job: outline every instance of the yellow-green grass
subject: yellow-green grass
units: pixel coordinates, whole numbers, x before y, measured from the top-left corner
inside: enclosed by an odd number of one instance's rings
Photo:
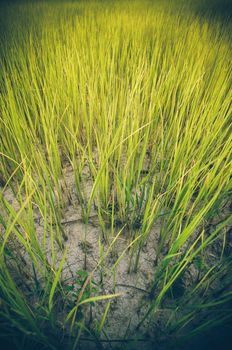
[[[55,340],[51,340],[51,333],[55,337],[60,328],[54,320],[57,294],[62,295],[61,271],[65,260],[65,249],[59,267],[54,247],[51,265],[47,260],[43,245],[38,241],[33,210],[38,209],[44,220],[44,242],[48,231],[52,247],[55,240],[63,250],[64,238],[61,222],[67,194],[64,189],[65,166],[70,163],[75,175],[76,191],[84,223],[88,224],[91,209],[95,206],[105,241],[112,249],[118,225],[126,229],[131,252],[131,270],[136,271],[140,263],[140,253],[149,238],[155,224],[159,219],[160,227],[153,281],[150,291],[149,308],[141,323],[148,317],[157,317],[168,293],[193,261],[204,258],[205,251],[216,241],[221,249],[218,262],[206,269],[200,281],[192,289],[181,304],[172,310],[171,320],[182,309],[181,316],[173,327],[177,333],[197,318],[200,310],[213,316],[218,306],[224,305],[211,324],[231,317],[231,311],[227,311],[232,296],[227,287],[216,299],[207,295],[207,301],[202,297],[214,277],[219,280],[231,264],[231,255],[225,256],[224,252],[229,245],[231,218],[228,204],[231,191],[231,151],[232,145],[231,124],[231,70],[230,23],[207,10],[207,1],[202,16],[195,1],[51,1],[33,2],[1,4],[0,63],[0,176],[5,187],[1,193],[1,247],[0,289],[2,323],[9,333],[18,331],[41,344],[56,348]],[[13,257],[20,264],[18,253],[11,248],[11,242],[16,238],[27,251],[34,269],[45,278],[46,286],[39,309],[33,307],[18,286],[8,262]],[[75,323],[80,332],[69,342],[70,349],[76,348],[80,337],[86,326],[75,320],[79,303],[66,316],[67,323],[71,319],[70,334]],[[20,204],[18,211],[4,198],[4,189],[10,186]],[[91,194],[86,195],[83,172],[86,165],[92,178]],[[190,310],[184,305],[195,296],[195,307]],[[49,324],[50,334],[41,325],[45,321]],[[103,329],[106,311],[98,328]],[[204,328],[204,322],[198,329]]]

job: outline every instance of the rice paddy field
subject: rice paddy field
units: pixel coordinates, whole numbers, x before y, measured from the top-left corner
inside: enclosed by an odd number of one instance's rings
[[[232,90],[231,1],[201,0],[37,1],[1,1],[0,8],[0,349],[131,350],[231,349],[227,343],[232,331],[232,148],[231,120],[232,112]]]

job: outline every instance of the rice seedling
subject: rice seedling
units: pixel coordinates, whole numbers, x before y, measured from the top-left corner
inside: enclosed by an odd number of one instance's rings
[[[3,345],[17,349],[95,349],[173,348],[184,349],[196,337],[221,327],[229,327],[232,318],[231,235],[232,142],[231,125],[231,86],[230,3],[225,1],[224,7],[217,1],[134,0],[130,1],[47,1],[17,1],[0,3],[0,295],[0,340]]]

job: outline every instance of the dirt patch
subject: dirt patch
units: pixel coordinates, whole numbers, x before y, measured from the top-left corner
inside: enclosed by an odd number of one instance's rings
[[[138,267],[135,272],[136,255],[133,250],[137,241],[133,243],[127,230],[119,226],[105,235],[99,222],[96,208],[92,206],[89,219],[87,224],[83,223],[81,207],[78,203],[73,172],[71,168],[67,168],[64,186],[68,197],[62,212],[62,221],[61,219],[63,250],[57,243],[45,227],[44,220],[36,206],[33,212],[36,238],[49,263],[58,267],[64,251],[67,247],[67,254],[62,273],[62,282],[64,287],[81,288],[75,285],[77,280],[85,270],[88,275],[92,273],[91,283],[94,287],[94,295],[105,295],[120,293],[120,297],[111,300],[104,326],[104,331],[101,336],[103,349],[150,349],[155,345],[162,350],[162,342],[168,338],[168,334],[164,334],[166,325],[171,315],[170,303],[164,304],[154,317],[149,317],[139,326],[150,306],[149,292],[154,281],[154,276],[157,266],[157,245],[162,224],[157,220],[153,228],[140,252]],[[169,300],[181,298],[185,291],[191,288],[200,277],[200,267],[196,264],[191,264],[181,280],[177,281],[168,295]],[[108,301],[99,301],[84,307],[82,311],[86,324],[95,331],[99,325],[107,306]],[[4,193],[4,197],[13,207],[16,212],[21,208],[11,189],[7,188]],[[23,259],[25,270],[27,265],[28,272],[32,274],[30,257],[23,247],[18,242],[18,248]],[[89,197],[92,187],[92,182],[86,169],[85,180],[85,195]],[[83,347],[87,349],[95,349],[96,344],[82,338]],[[214,253],[212,247],[208,256],[210,262],[208,267],[212,261],[209,255],[213,255],[213,264],[219,253]],[[75,298],[73,292],[69,307],[75,306]],[[57,315],[61,322],[64,315],[63,309],[61,315]],[[135,229],[134,238],[140,235]],[[116,241],[112,244],[117,233],[119,235]],[[93,292],[89,291],[87,297],[91,296]],[[72,204],[67,200],[71,196]],[[108,242],[105,237],[109,237]],[[38,271],[38,280],[40,275]]]

